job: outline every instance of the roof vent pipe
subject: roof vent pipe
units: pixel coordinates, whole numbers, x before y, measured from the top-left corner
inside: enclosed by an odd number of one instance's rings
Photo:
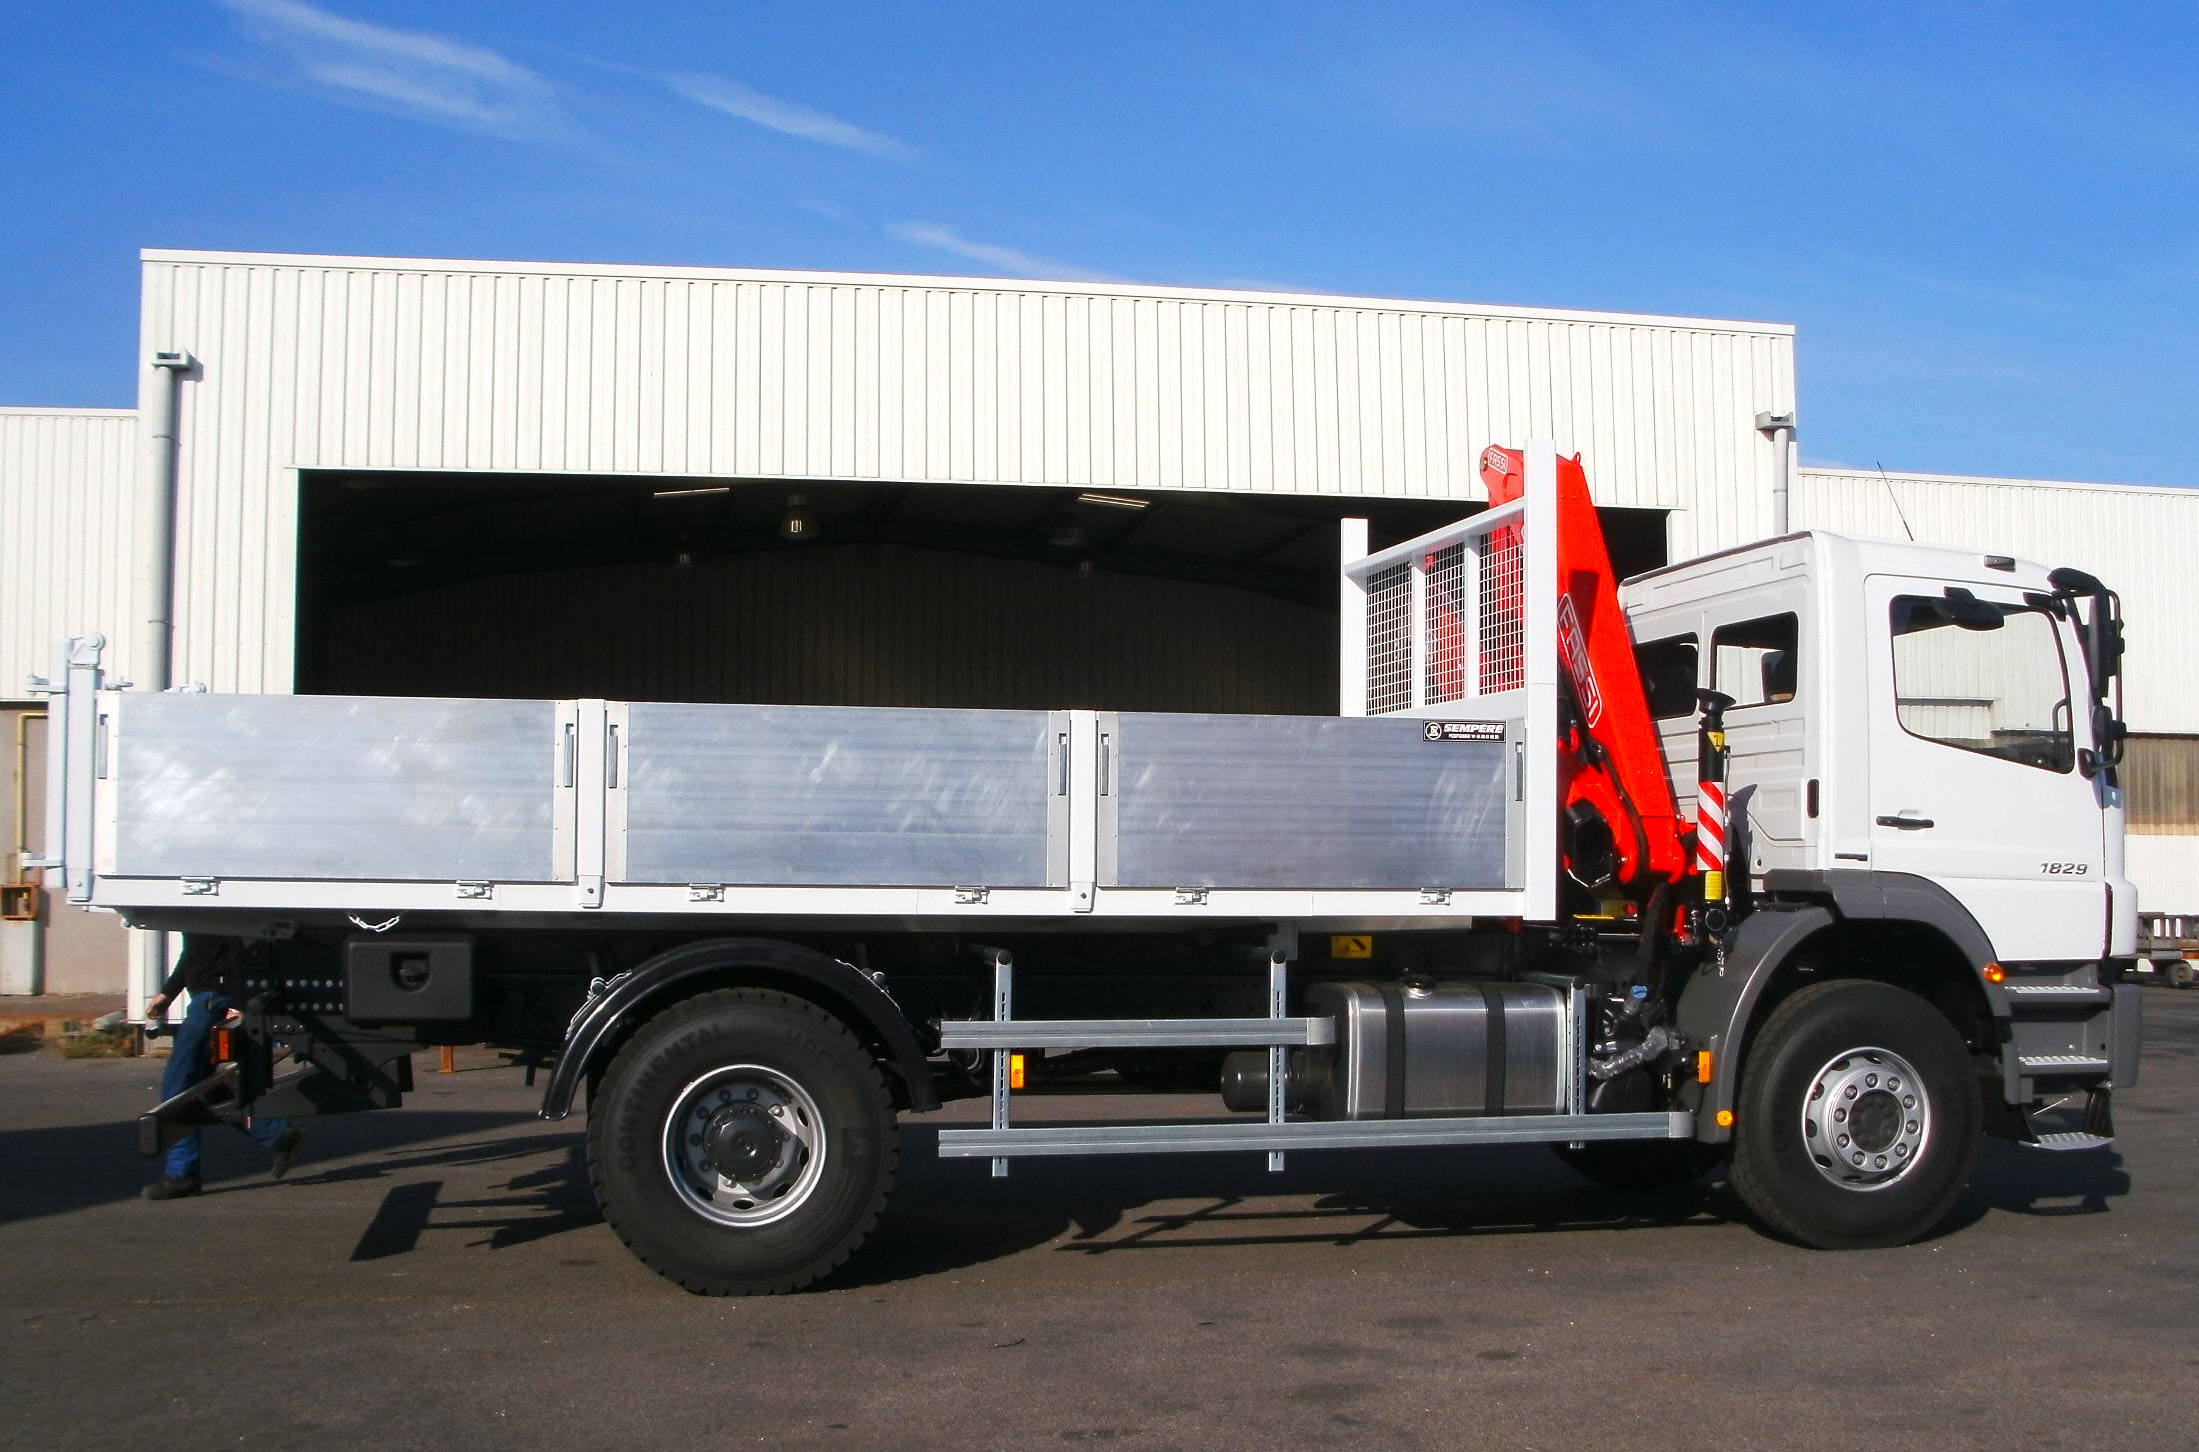
[[[146,459],[140,477],[136,516],[136,589],[144,613],[132,674],[141,689],[164,691],[170,683],[178,462],[177,440],[178,400],[182,376],[197,365],[195,359],[185,352],[156,352],[150,361],[154,373],[147,401]]]
[[[1754,422],[1757,430],[1770,438],[1777,447],[1773,494],[1773,514],[1771,536],[1777,538],[1790,532],[1790,500],[1795,461],[1795,416],[1794,412],[1776,413],[1767,411],[1756,414]]]

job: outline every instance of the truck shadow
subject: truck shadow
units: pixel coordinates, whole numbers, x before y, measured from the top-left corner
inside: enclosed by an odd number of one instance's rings
[[[904,1123],[902,1181],[878,1235],[833,1281],[834,1286],[877,1285],[962,1269],[1049,1244],[1062,1253],[1101,1256],[1130,1252],[1304,1244],[1348,1247],[1404,1239],[1711,1227],[1739,1223],[1762,1235],[1720,1172],[1677,1190],[1620,1191],[1586,1181],[1541,1147],[1488,1148],[1462,1155],[1437,1151],[1294,1153],[1282,1173],[1269,1174],[1257,1156],[1018,1161],[1007,1180],[991,1180],[985,1162],[940,1161],[933,1128]],[[1970,1189],[1928,1240],[1955,1233],[1996,1212],[2034,1216],[2106,1213],[2132,1184],[2112,1150],[2051,1154],[1988,1140]]]
[[[308,1190],[312,1185],[387,1178],[410,1180],[438,1167],[462,1169],[508,1162],[521,1169],[508,1183],[516,1203],[533,1198],[561,1212],[583,1203],[594,1218],[577,1136],[571,1129],[552,1129],[526,1113],[409,1109],[400,1112],[303,1121],[309,1136],[296,1170],[280,1185],[266,1177],[266,1154],[224,1125],[203,1130],[205,1195]],[[0,1163],[8,1167],[0,1189],[0,1225],[75,1212],[132,1199],[159,1171],[159,1160],[137,1154],[135,1118],[87,1125],[0,1129]]]
[[[513,1153],[459,1158],[424,1156],[400,1166],[409,1171],[445,1164],[464,1166],[525,1158],[533,1167],[512,1176],[492,1193],[462,1192],[458,1198],[447,1198],[445,1179],[406,1179],[390,1188],[348,1256],[353,1263],[410,1254],[428,1232],[462,1231],[471,1236],[469,1247],[497,1250],[525,1244],[601,1222],[602,1218],[589,1188],[583,1146],[576,1139],[554,1158],[545,1156],[542,1142],[535,1138]],[[360,1177],[336,1171],[328,1179]]]
[[[1622,1192],[1589,1183],[1537,1146],[1472,1151],[1312,1152],[1291,1155],[1285,1172],[1270,1175],[1257,1155],[1020,1160],[1007,1180],[992,1180],[983,1161],[940,1161],[935,1126],[903,1123],[900,1184],[875,1238],[832,1282],[836,1286],[878,1285],[977,1266],[1043,1247],[1088,1256],[1225,1246],[1320,1244],[1344,1248],[1401,1239],[1712,1227],[1749,1218],[1729,1188],[1716,1176],[1674,1191]],[[225,1128],[207,1131],[207,1194],[310,1194],[316,1186],[382,1181],[389,1187],[353,1245],[351,1261],[383,1260],[416,1251],[425,1237],[465,1231],[468,1247],[500,1251],[599,1223],[579,1133],[520,1113],[409,1109],[401,1113],[316,1121],[299,1168],[280,1186],[265,1177],[261,1152]],[[0,1225],[131,1200],[156,1168],[136,1154],[134,1120],[0,1132],[0,1163],[10,1167],[0,1195]],[[1952,1234],[1996,1212],[2032,1216],[2101,1214],[2132,1189],[2120,1155],[2111,1149],[2051,1154],[1988,1140],[1971,1186],[1938,1234]]]

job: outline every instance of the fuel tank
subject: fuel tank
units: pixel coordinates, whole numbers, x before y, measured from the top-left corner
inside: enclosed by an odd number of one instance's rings
[[[1313,1073],[1311,1113],[1326,1120],[1554,1113],[1561,1109],[1565,1074],[1561,1059],[1566,1002],[1558,988],[1538,984],[1494,981],[1414,982],[1398,983],[1337,982],[1312,984],[1307,991],[1307,1014],[1337,1019],[1337,1038],[1324,1069]]]

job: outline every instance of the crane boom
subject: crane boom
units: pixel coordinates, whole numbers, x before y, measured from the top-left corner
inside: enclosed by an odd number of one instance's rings
[[[1591,499],[1581,459],[1578,455],[1557,460],[1558,645],[1573,709],[1560,739],[1565,869],[1582,885],[1595,890],[1615,881],[1637,899],[1692,872],[1684,824],[1677,810],[1659,732],[1650,711],[1601,525]],[[1481,467],[1492,507],[1518,499],[1525,488],[1525,454],[1493,445],[1482,454]]]

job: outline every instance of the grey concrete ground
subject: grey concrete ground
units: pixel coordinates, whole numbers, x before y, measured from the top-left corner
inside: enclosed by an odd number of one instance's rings
[[[536,1122],[518,1072],[477,1054],[457,1076],[426,1074],[406,1110],[320,1122],[293,1177],[273,1184],[244,1138],[224,1131],[210,1146],[208,1195],[172,1205],[141,1203],[131,1121],[158,1078],[152,1062],[0,1058],[0,1438],[4,1446],[1040,1448],[1868,1448],[1872,1449],[2187,1448],[2199,1443],[2199,1117],[2199,994],[2150,989],[2145,1083],[2121,1099],[2116,1149],[2055,1156],[1989,1143],[1976,1187],[1947,1233],[1900,1251],[1830,1255],[1784,1246],[1748,1226],[1720,1185],[1670,1196],[1624,1196],[1582,1183],[1542,1152],[1298,1157],[1280,1178],[1241,1158],[1029,1163],[998,1183],[978,1163],[931,1160],[929,1120],[905,1130],[902,1183],[889,1224],[828,1290],[757,1302],[692,1299],[634,1263],[595,1213],[579,1170],[580,1126]]]

